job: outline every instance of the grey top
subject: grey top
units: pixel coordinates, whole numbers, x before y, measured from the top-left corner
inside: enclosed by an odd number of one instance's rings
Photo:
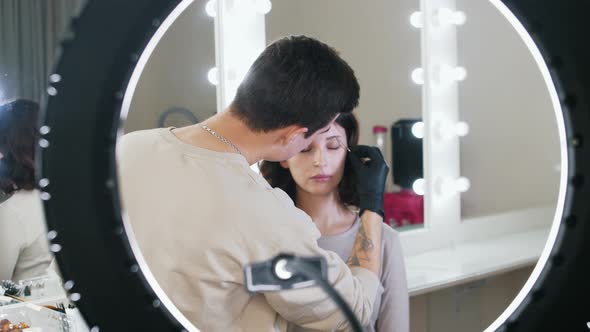
[[[409,332],[409,299],[407,286],[405,266],[398,232],[386,224],[383,224],[382,241],[382,262],[380,272],[380,280],[383,286],[375,302],[371,319],[372,324],[364,327],[366,331],[395,332]],[[320,237],[317,242],[321,248],[335,252],[345,261],[349,258],[360,226],[360,218],[357,218],[351,228],[341,234]],[[294,332],[311,331],[300,327],[290,326],[289,330]]]

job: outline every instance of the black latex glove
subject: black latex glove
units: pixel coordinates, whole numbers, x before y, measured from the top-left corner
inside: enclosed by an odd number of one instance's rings
[[[377,213],[384,217],[383,204],[384,189],[389,168],[380,150],[376,147],[361,145],[350,148],[351,150],[347,155],[351,167],[354,174],[357,189],[360,199],[359,207],[361,216],[366,209]]]

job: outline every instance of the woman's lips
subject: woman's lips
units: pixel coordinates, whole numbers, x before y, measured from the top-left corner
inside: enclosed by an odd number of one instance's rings
[[[326,182],[330,180],[331,176],[329,175],[317,175],[313,177],[310,179],[317,182]]]

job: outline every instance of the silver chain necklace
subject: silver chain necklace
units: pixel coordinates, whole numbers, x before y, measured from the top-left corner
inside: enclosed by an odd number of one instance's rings
[[[238,153],[241,155],[242,155],[241,151],[232,143],[231,142],[220,135],[207,126],[203,124],[200,126],[207,131],[215,137],[224,143],[231,147]]]

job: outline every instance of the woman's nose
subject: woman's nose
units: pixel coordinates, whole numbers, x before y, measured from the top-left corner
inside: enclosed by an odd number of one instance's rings
[[[325,161],[324,154],[320,149],[315,150],[317,151],[314,155],[314,161],[313,165],[316,166],[323,166],[325,165]]]

